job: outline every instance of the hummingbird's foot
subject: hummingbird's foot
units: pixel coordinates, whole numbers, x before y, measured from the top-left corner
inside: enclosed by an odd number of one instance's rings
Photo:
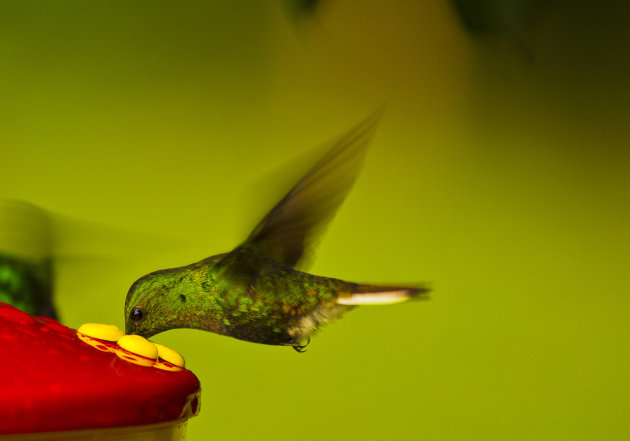
[[[302,353],[306,352],[306,347],[310,342],[310,337],[307,337],[308,339],[306,343],[302,345],[296,345],[292,346],[294,350],[298,352],[298,353]]]

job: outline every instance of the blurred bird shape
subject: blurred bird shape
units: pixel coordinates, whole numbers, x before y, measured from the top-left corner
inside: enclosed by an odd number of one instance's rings
[[[0,302],[8,303],[30,314],[57,318],[57,314],[52,302],[54,279],[54,273],[51,252],[53,239],[51,223],[49,217],[45,211],[31,204],[19,201],[9,200],[0,202]]]
[[[88,278],[93,278],[96,284],[110,262],[123,262],[134,256],[157,253],[166,246],[171,253],[176,246],[185,246],[185,241],[174,241],[164,237],[155,237],[145,233],[140,233],[58,214],[21,200],[5,199],[0,201],[0,302],[8,303],[30,314],[60,319],[53,301],[59,267],[63,263],[63,270],[70,272],[69,277],[73,277],[80,266],[81,275],[85,278],[86,266],[78,264],[93,261],[97,263]],[[89,295],[88,291],[80,295]]]

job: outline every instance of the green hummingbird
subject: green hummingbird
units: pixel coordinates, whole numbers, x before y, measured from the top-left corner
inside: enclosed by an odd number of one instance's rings
[[[83,279],[98,278],[109,264],[122,262],[148,253],[155,254],[174,247],[184,245],[180,240],[176,245],[171,238],[153,236],[63,215],[21,200],[2,198],[0,202],[0,302],[7,303],[32,315],[45,316],[60,320],[54,297],[59,274],[65,274],[68,279],[79,273]],[[85,263],[98,263],[99,272],[87,270]]]
[[[300,180],[260,222],[245,241],[230,252],[213,256],[186,266],[156,271],[140,278],[129,289],[125,302],[126,333],[140,335],[147,338],[164,331],[179,328],[200,329],[256,343],[291,346],[301,353],[315,331],[323,325],[359,305],[397,303],[425,294],[429,290],[421,286],[382,286],[355,283],[309,274],[296,269],[345,198],[357,176],[367,147],[380,117],[377,112],[343,136],[305,176]]]
[[[57,319],[57,315],[52,302],[53,284],[53,274],[52,259],[47,259],[40,261],[31,261],[12,255],[0,254],[0,302],[12,305],[23,311],[33,315],[46,316]]]
[[[53,302],[54,281],[55,275],[53,257],[51,252],[53,239],[50,217],[46,211],[23,201],[2,199],[0,203],[0,302],[7,303],[30,314],[58,318]]]

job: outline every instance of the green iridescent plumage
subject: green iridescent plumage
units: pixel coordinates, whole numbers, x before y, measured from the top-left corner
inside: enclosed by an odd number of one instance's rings
[[[20,201],[2,199],[0,203],[0,302],[10,304],[30,314],[42,316],[57,317],[52,301],[54,286],[54,262],[51,253],[53,238],[49,216],[45,211],[31,204]]]
[[[46,259],[40,262],[33,262],[13,256],[0,254],[0,302],[12,305],[30,314],[56,318],[56,313],[52,304],[53,278],[52,259]]]
[[[125,301],[126,331],[148,337],[170,329],[181,328],[201,329],[257,343],[292,346],[299,349],[310,340],[310,336],[321,326],[359,304],[382,304],[403,301],[428,291],[421,287],[388,287],[358,284],[309,274],[296,269],[343,201],[355,180],[379,115],[373,115],[342,138],[259,223],[245,242],[229,253],[217,255],[184,267],[157,271],[141,278],[132,285]]]

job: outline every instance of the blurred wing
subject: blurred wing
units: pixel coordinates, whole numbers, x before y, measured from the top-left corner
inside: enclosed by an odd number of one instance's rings
[[[8,199],[0,199],[0,254],[8,255],[34,262],[44,261],[50,257],[54,243],[53,227],[51,219],[48,213],[39,207],[23,201]]]
[[[134,261],[161,254],[171,256],[174,250],[179,250],[185,244],[173,238],[166,238],[120,228],[85,220],[80,220],[54,213],[24,201],[6,199],[0,199],[0,302],[9,303],[32,314],[55,316],[54,293],[59,285],[59,280],[63,278],[64,296],[75,300],[93,294],[103,283],[104,274],[111,280],[114,273]],[[67,292],[73,285],[77,289]]]
[[[11,199],[0,199],[0,253],[36,262],[50,258],[55,260],[66,259],[76,260],[87,259],[101,260],[107,258],[115,260],[168,252],[181,249],[187,245],[181,238],[168,237],[130,230],[115,226],[58,214],[24,201]]]
[[[378,111],[342,137],[324,156],[263,219],[255,228],[246,241],[235,249],[266,257],[287,265],[294,266],[298,264],[309,250],[315,240],[323,231],[345,198],[356,179],[369,142],[374,132],[382,112]]]

